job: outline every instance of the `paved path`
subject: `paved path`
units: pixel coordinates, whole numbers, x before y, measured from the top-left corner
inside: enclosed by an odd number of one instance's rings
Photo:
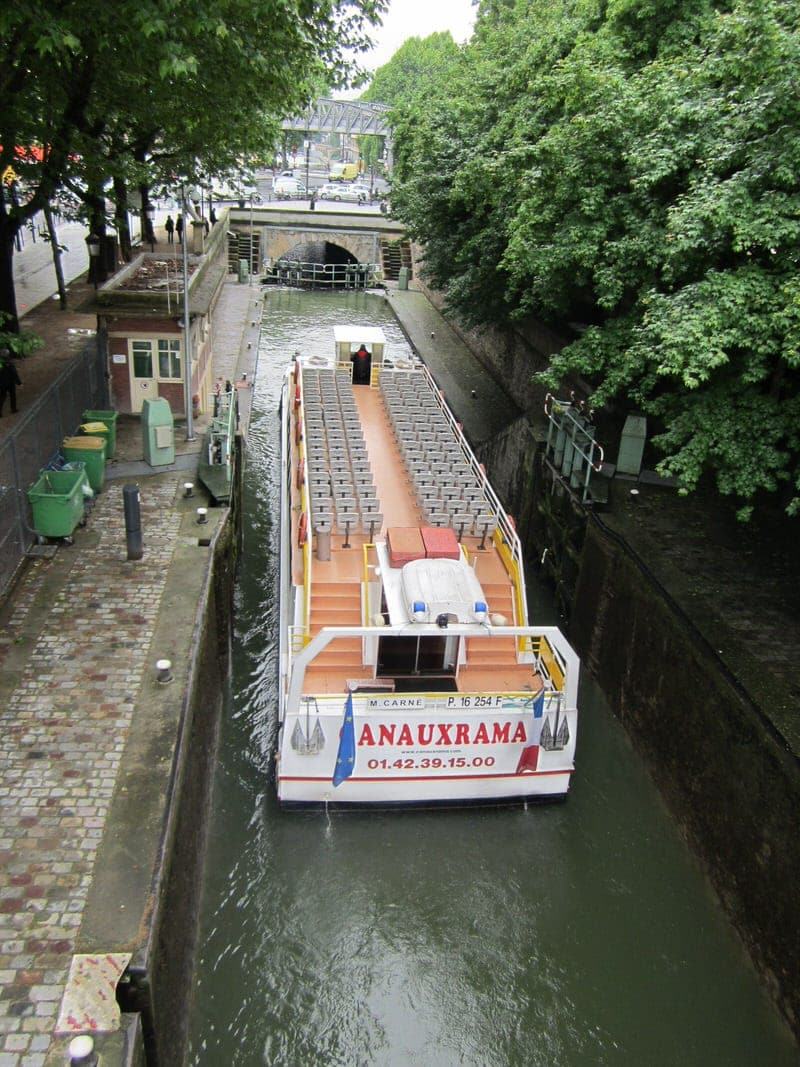
[[[33,308],[51,298],[56,286],[55,272],[51,244],[39,237],[34,243],[26,230],[26,243],[21,252],[15,253],[13,264],[18,313],[22,317]],[[62,253],[62,268],[67,285],[88,270],[88,252],[85,240],[88,231],[83,223],[72,223],[56,224],[59,243],[67,248]]]
[[[126,559],[120,485],[101,493],[90,523],[91,540],[75,546],[75,561],[61,584],[49,581],[50,564],[40,560],[28,571],[7,625],[5,641],[29,646],[0,718],[3,748],[0,760],[0,854],[4,884],[0,892],[0,974],[3,984],[0,1019],[6,1053],[25,1053],[25,1065],[42,1063],[56,1021],[101,838],[145,666],[151,657],[151,638],[180,522],[172,505],[177,486],[168,482],[142,491],[142,525],[148,532],[144,565],[133,567]],[[33,609],[45,597],[47,602],[43,620]],[[18,1061],[7,1056],[0,1064]]]
[[[133,720],[140,724],[146,711],[137,705],[145,679],[151,679],[156,659],[165,654],[152,640],[176,606],[162,600],[176,553],[186,543],[198,544],[192,532],[193,508],[204,501],[199,495],[187,503],[181,494],[189,455],[181,455],[173,471],[154,471],[141,464],[141,431],[133,418],[120,427],[118,474],[139,473],[145,552],[142,562],[129,562],[126,557],[121,478],[108,481],[72,547],[59,548],[54,559],[31,561],[13,596],[0,610],[0,911],[0,1067],[39,1067],[65,1043],[54,1034],[95,871],[95,860],[106,830]],[[217,308],[214,370],[222,378],[253,377],[258,289],[226,283]],[[186,659],[197,603],[184,612],[189,621],[166,654]],[[206,566],[207,551],[188,563],[198,577]],[[145,889],[150,888],[151,870],[141,876]],[[126,906],[108,899],[102,906],[113,909]],[[136,929],[142,915],[128,916]],[[78,1030],[91,1028],[85,1019]],[[108,953],[121,948],[109,943]]]

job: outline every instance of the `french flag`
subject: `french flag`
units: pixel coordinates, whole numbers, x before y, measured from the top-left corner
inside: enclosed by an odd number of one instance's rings
[[[516,775],[527,774],[535,774],[538,768],[539,745],[531,745],[524,748],[521,752],[516,771]],[[545,695],[544,686],[539,693],[533,702],[533,718],[538,719],[542,718],[543,714]]]

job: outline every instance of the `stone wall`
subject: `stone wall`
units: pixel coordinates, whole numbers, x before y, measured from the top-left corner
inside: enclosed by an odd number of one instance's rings
[[[648,764],[668,804],[700,856],[725,907],[789,1023],[800,1035],[800,941],[798,937],[797,886],[800,881],[800,843],[795,828],[800,804],[800,777],[797,764],[749,698],[692,626],[621,542],[597,520],[588,523],[575,598],[571,636],[582,658]]]
[[[800,943],[796,897],[800,874],[800,843],[795,830],[800,801],[800,768],[752,701],[626,543],[603,525],[602,517],[583,508],[550,469],[529,418],[523,416],[479,450],[492,482],[510,512],[515,515],[530,574],[537,566],[554,591],[558,610],[569,622],[569,638],[650,768],[666,802],[707,871],[722,902],[783,1014],[800,1038]]]

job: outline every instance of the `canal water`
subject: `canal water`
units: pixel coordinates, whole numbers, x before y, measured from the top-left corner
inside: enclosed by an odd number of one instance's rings
[[[275,802],[271,754],[276,733],[278,405],[281,371],[295,350],[329,353],[334,323],[381,324],[397,354],[408,345],[383,298],[364,293],[343,295],[271,292],[267,299],[247,458],[244,553],[237,590],[233,669],[220,746],[191,1030],[190,1064],[218,1065],[490,1067],[575,1067],[605,1064],[644,1067],[772,1067],[797,1063],[797,1052],[620,726],[589,679],[582,683],[577,768],[567,804],[523,809],[340,815],[282,813]],[[535,586],[532,596],[538,617],[549,611]]]

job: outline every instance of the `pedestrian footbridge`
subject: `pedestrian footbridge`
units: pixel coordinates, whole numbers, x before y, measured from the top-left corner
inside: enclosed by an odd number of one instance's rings
[[[401,224],[381,214],[323,210],[312,211],[308,208],[284,209],[255,207],[251,208],[231,208],[228,219],[229,235],[229,259],[232,270],[237,270],[240,260],[250,261],[252,271],[259,274],[280,262],[286,261],[338,266],[358,265],[377,268],[387,280],[396,280],[401,267],[411,270],[410,244]]]

